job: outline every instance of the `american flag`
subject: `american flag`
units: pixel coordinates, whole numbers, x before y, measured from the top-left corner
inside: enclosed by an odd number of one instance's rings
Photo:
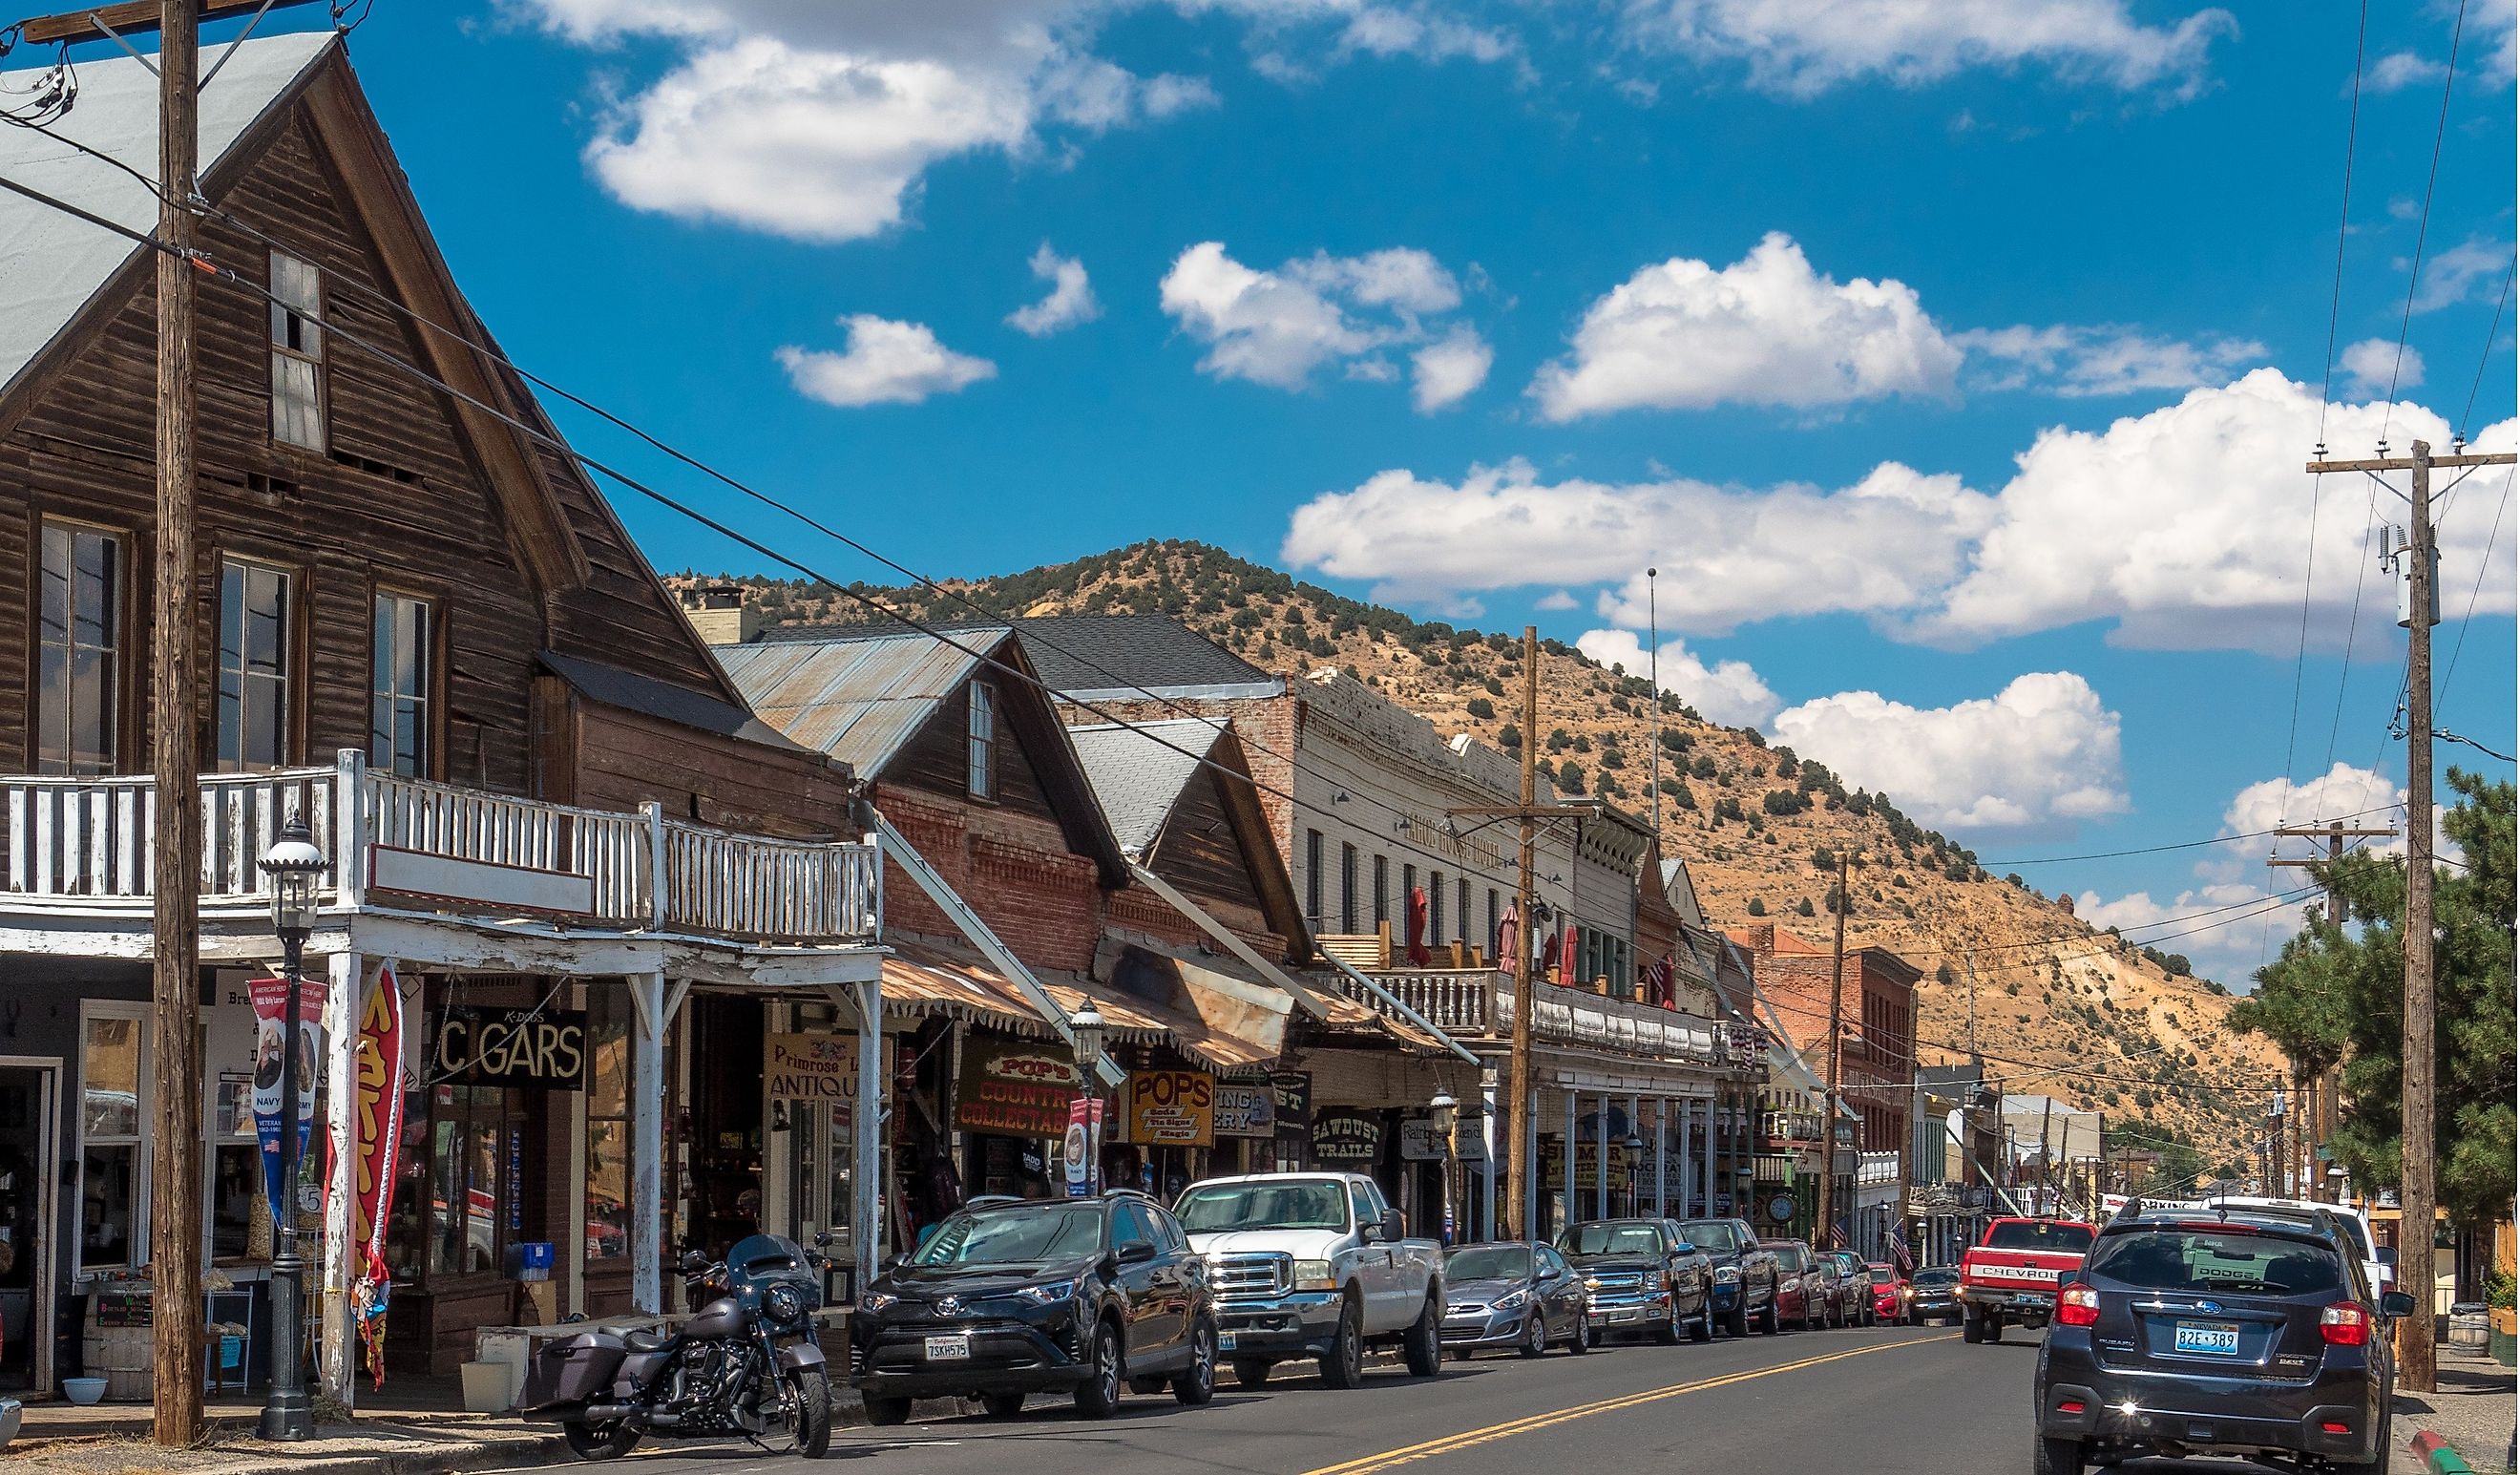
[[[1829,1249],[1851,1248],[1846,1220],[1841,1217],[1832,1223],[1829,1233]]]
[[[1887,1242],[1900,1269],[1906,1273],[1912,1273],[1915,1265],[1902,1229],[1892,1229],[1887,1235]]]
[[[1648,968],[1649,991],[1652,1002],[1659,1005],[1668,1005],[1674,1000],[1674,969],[1669,958],[1657,959]]]

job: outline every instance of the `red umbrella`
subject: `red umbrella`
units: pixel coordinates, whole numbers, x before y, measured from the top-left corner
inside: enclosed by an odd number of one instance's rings
[[[1412,886],[1406,901],[1406,956],[1413,965],[1425,966],[1432,961],[1423,939],[1428,917],[1428,900],[1423,886]]]
[[[1499,924],[1494,951],[1500,971],[1514,972],[1515,961],[1521,941],[1517,900],[1508,900]]]

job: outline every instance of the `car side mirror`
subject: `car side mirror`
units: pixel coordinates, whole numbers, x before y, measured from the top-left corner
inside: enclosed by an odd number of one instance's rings
[[[833,1242],[833,1235],[829,1229],[818,1230],[814,1237],[814,1244],[819,1248],[829,1248]]]
[[[1405,1226],[1401,1214],[1396,1210],[1387,1209],[1377,1227],[1378,1237],[1387,1242],[1395,1242],[1405,1237]]]
[[[1553,1281],[1562,1278],[1563,1273],[1554,1267],[1546,1267],[1540,1273],[1538,1278],[1544,1282]]]
[[[2412,1316],[2416,1310],[2416,1301],[2411,1293],[2401,1291],[2384,1292],[2380,1299],[2380,1311],[2384,1317],[2398,1319]]]
[[[1158,1248],[1150,1242],[1141,1240],[1118,1246],[1113,1257],[1118,1265],[1130,1265],[1147,1263],[1156,1258]]]

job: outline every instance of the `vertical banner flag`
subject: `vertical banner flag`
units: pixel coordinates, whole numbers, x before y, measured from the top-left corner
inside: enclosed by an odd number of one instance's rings
[[[324,981],[301,979],[298,984],[298,1025],[294,1044],[285,1041],[290,984],[282,978],[267,976],[249,980],[248,993],[256,1022],[252,1087],[252,1109],[264,1167],[267,1201],[276,1226],[286,1229],[294,1186],[284,1184],[281,1140],[282,1086],[285,1056],[294,1048],[298,1090],[296,1157],[301,1163],[315,1113],[318,1063],[321,1057],[321,1019],[328,992]]]
[[[390,1274],[383,1255],[398,1174],[397,1160],[403,1133],[404,1011],[398,984],[388,963],[382,968],[361,1014],[356,1053],[357,1070],[353,1100],[353,1189],[355,1236],[353,1305],[377,1388],[383,1386],[383,1340]]]
[[[1103,1115],[1103,1103],[1100,1096],[1081,1095],[1071,1099],[1062,1149],[1066,1197],[1089,1197],[1096,1193]]]

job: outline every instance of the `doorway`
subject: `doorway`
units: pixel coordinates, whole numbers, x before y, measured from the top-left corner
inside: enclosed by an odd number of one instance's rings
[[[48,1057],[0,1056],[0,1393],[49,1393],[52,1382],[56,1210],[49,1168],[58,1158],[57,1119],[60,1060]]]

